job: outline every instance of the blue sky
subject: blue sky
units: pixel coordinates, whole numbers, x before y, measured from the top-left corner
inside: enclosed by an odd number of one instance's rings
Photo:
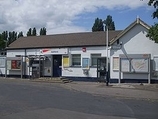
[[[146,7],[140,7],[142,8],[133,9],[128,10],[130,9],[124,10],[115,10],[99,9],[98,11],[94,13],[85,13],[80,15],[78,20],[74,20],[75,25],[86,27],[88,31],[91,31],[91,29],[95,20],[96,17],[100,18],[104,20],[106,19],[107,15],[111,15],[113,20],[114,21],[116,30],[122,30],[126,28],[130,24],[136,20],[137,16],[149,25],[152,25],[158,21],[158,19],[153,19],[152,16],[152,10],[154,9],[146,9]]]
[[[45,0],[0,0],[0,34],[4,31],[14,31],[18,32],[23,31],[25,36],[29,28],[37,28],[37,33],[39,36],[39,29],[45,27],[47,30],[47,34],[58,34],[78,32],[90,32],[96,17],[106,20],[107,15],[111,15],[115,24],[116,30],[123,30],[135,20],[138,15],[145,23],[151,25],[158,21],[158,19],[152,19],[151,15],[153,11],[153,8],[148,6],[147,4],[149,0],[112,0]]]

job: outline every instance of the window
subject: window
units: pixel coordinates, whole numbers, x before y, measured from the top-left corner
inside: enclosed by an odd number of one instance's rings
[[[81,54],[73,54],[72,57],[72,66],[81,66]]]
[[[119,57],[113,57],[113,70],[114,70],[118,71],[119,69]]]
[[[97,66],[97,58],[101,57],[101,54],[91,54],[91,66]]]

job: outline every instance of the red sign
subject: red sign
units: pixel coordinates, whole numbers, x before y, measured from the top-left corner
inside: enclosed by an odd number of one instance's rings
[[[83,50],[81,51],[86,52],[86,48],[85,47],[81,49]]]

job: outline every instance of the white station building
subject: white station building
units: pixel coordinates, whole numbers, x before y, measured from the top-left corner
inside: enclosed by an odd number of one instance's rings
[[[1,74],[5,75],[6,77],[11,76],[31,77],[66,77],[70,78],[74,80],[88,80],[92,81],[100,79],[104,80],[106,76],[107,66],[107,60],[108,62],[108,67],[110,82],[146,82],[150,83],[154,82],[158,82],[158,44],[146,37],[148,30],[150,26],[143,22],[141,19],[137,18],[134,22],[129,25],[126,29],[117,31],[108,31],[108,48],[107,45],[107,32],[92,32],[78,33],[64,34],[52,35],[38,36],[22,37],[11,43],[7,49],[7,53],[6,57],[0,57]]]

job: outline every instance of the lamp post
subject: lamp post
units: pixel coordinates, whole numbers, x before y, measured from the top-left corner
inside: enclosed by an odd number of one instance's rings
[[[104,31],[107,31],[105,32],[106,36],[106,39],[105,37],[106,41],[106,56],[107,54],[106,59],[106,86],[108,86],[109,82],[109,68],[108,64],[109,66],[108,61],[108,40],[109,42],[108,35],[108,26],[107,26],[105,21],[103,22],[104,26]]]

